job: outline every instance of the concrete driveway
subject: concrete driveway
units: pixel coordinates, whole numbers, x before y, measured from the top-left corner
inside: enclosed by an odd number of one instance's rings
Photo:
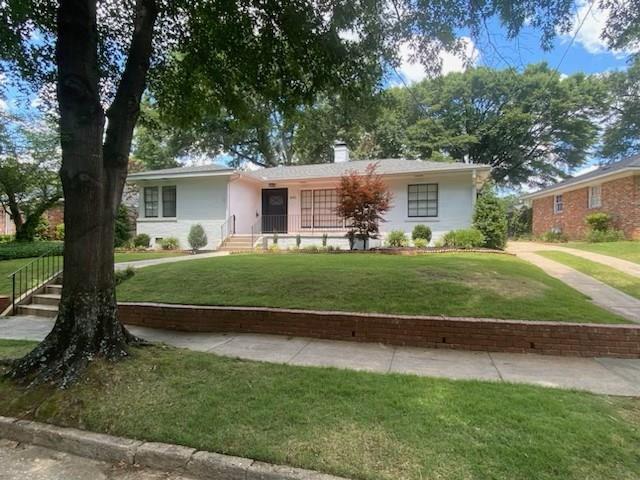
[[[457,350],[419,348],[269,335],[213,333],[188,333],[130,326],[132,333],[153,342],[160,342],[186,349],[245,359],[302,366],[332,367],[373,372],[385,374],[394,373],[443,378],[522,383],[559,388],[583,390],[601,394],[640,396],[640,359],[578,358],[523,354],[476,352]],[[6,317],[0,320],[0,338],[40,340],[52,329],[53,320],[35,317]]]

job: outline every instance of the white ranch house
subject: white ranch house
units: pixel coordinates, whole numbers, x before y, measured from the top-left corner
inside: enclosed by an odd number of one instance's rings
[[[188,234],[192,225],[201,223],[207,234],[209,243],[206,248],[269,246],[277,233],[278,247],[285,248],[296,245],[296,236],[301,236],[301,245],[320,245],[324,234],[329,238],[326,244],[348,249],[345,222],[334,213],[337,201],[336,188],[342,175],[351,170],[363,172],[369,164],[378,162],[377,172],[382,175],[393,195],[392,206],[385,216],[385,222],[380,226],[381,238],[370,242],[371,246],[380,245],[390,230],[403,230],[409,235],[417,223],[431,226],[434,242],[448,231],[470,227],[477,191],[489,177],[490,167],[484,165],[399,159],[349,161],[349,153],[345,145],[336,145],[334,163],[275,167],[252,171],[241,171],[214,165],[176,168],[129,174],[128,181],[139,186],[140,196],[137,232],[150,235],[152,247],[165,237],[178,237],[182,248],[188,248]]]

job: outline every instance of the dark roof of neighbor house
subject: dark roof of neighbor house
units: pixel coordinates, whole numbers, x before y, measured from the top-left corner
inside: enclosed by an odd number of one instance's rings
[[[383,159],[379,160],[361,160],[336,163],[311,164],[273,167],[250,171],[242,171],[242,175],[262,181],[283,180],[300,180],[308,178],[337,178],[350,171],[364,172],[367,166],[373,163],[378,163],[377,173],[387,175],[408,173],[461,171],[480,170],[490,170],[490,166],[479,164],[470,164],[455,162],[445,162],[399,159]],[[128,176],[129,180],[170,178],[175,177],[202,176],[232,174],[235,170],[217,165],[206,165],[193,167],[182,167],[133,173]]]
[[[621,173],[629,169],[640,169],[640,155],[635,155],[622,160],[604,165],[590,172],[564,180],[541,190],[522,196],[526,199],[543,196],[548,193],[558,190],[562,190],[575,184],[580,184],[618,173]]]
[[[244,174],[263,181],[278,180],[296,180],[308,178],[337,178],[350,171],[363,173],[369,164],[377,163],[377,174],[388,175],[408,173],[458,171],[478,169],[478,170],[491,169],[487,165],[417,160],[397,159],[377,159],[375,160],[362,160],[334,163],[312,164],[274,167],[247,172]]]

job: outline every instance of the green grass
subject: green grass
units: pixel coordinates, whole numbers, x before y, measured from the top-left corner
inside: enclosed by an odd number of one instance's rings
[[[185,253],[181,251],[153,251],[149,252],[115,252],[115,262],[117,263],[137,261],[144,260],[148,260],[160,258],[164,258],[185,255]]]
[[[11,260],[4,260],[0,261],[0,295],[7,295],[11,294],[12,288],[12,281],[8,276],[15,271],[34,260],[35,257],[22,258]],[[142,260],[146,260],[176,256],[184,254],[181,252],[172,251],[174,252],[116,252],[115,257],[116,263],[121,262],[128,262]]]
[[[640,299],[640,278],[622,272],[614,268],[560,251],[541,251],[536,253],[549,259],[557,261],[588,275],[630,295]]]
[[[637,263],[640,263],[640,241],[618,241],[614,242],[595,243],[581,242],[569,242],[559,246],[564,246],[611,256]]]
[[[65,391],[40,388],[27,391],[0,378],[0,415],[15,416],[145,440],[176,443],[201,449],[305,468],[361,480],[457,480],[480,479],[505,480],[628,480],[640,478],[640,399],[609,397],[530,386],[473,381],[457,381],[250,362],[164,347],[151,347],[133,351],[133,358],[116,364],[96,362],[85,380]],[[15,354],[20,343],[0,341],[0,354]]]
[[[586,297],[535,267],[512,256],[484,254],[451,254],[412,256],[399,256],[368,254],[259,254],[231,256],[170,264],[145,268],[118,288],[119,301],[144,301],[185,304],[285,307],[292,308],[408,314],[441,315],[580,322],[625,323],[625,320],[590,303]]]

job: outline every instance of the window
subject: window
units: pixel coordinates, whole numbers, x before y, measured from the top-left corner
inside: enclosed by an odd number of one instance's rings
[[[336,212],[338,202],[337,189],[319,189],[317,190],[301,190],[301,226],[305,228],[343,228],[343,222]]]
[[[176,186],[166,186],[162,188],[162,200],[163,204],[162,211],[162,217],[176,217]]]
[[[558,195],[554,195],[554,213],[559,213],[563,212],[564,209],[563,196],[562,194]]]
[[[145,217],[158,217],[159,200],[158,195],[158,187],[144,187],[144,207]]]
[[[412,185],[408,185],[408,217],[438,217],[438,184],[414,184]]]
[[[601,189],[601,185],[596,185],[598,186],[593,186],[589,187],[588,208],[599,208],[602,206]]]

